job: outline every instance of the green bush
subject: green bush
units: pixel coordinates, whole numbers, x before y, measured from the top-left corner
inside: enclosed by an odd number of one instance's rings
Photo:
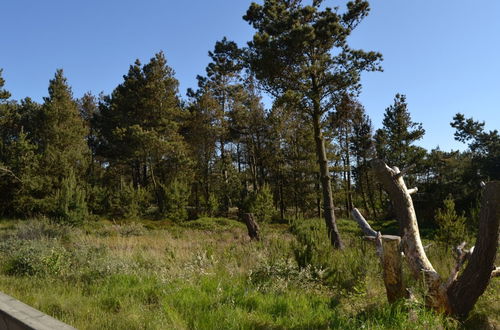
[[[94,214],[98,214],[101,215],[105,214],[108,210],[106,203],[106,200],[109,193],[107,189],[102,186],[96,185],[87,184],[86,189],[86,194],[87,198],[86,200],[88,207],[89,211]]]
[[[61,223],[72,225],[79,225],[84,222],[88,215],[87,205],[85,201],[85,190],[78,185],[74,172],[70,172],[70,175],[62,181],[61,189],[57,190],[54,199],[54,210],[52,213],[54,220]]]
[[[439,209],[436,211],[435,220],[438,225],[438,229],[436,235],[438,242],[448,246],[460,244],[467,236],[466,225],[466,218],[462,215],[458,215],[455,209],[455,203],[451,195],[443,201],[444,207]]]
[[[217,198],[216,194],[212,193],[209,193],[208,198],[204,198],[203,203],[204,213],[200,216],[205,216],[212,217],[216,215],[220,207],[220,204],[218,199]]]
[[[298,220],[293,223],[291,229],[297,239],[292,246],[292,250],[297,264],[302,268],[309,268],[316,273],[316,277],[321,279],[324,284],[336,287],[343,291],[350,292],[356,292],[363,289],[369,274],[370,269],[377,269],[377,260],[374,256],[373,249],[367,249],[364,242],[357,240],[354,241],[356,245],[351,248],[345,249],[342,253],[333,250],[326,235],[326,227],[322,219],[309,219],[305,220]]]
[[[163,214],[169,219],[176,221],[183,221],[187,219],[188,215],[187,210],[189,194],[189,186],[184,182],[178,180],[174,180],[174,181],[167,185],[161,184],[162,190],[161,188],[162,195],[163,205]]]
[[[118,190],[111,192],[108,201],[110,215],[115,218],[130,219],[140,217],[146,211],[150,197],[149,193],[144,189],[140,187],[135,188],[131,183],[125,183],[122,179],[120,187]]]
[[[19,245],[16,249],[11,250],[3,264],[3,272],[8,275],[19,276],[52,275],[60,275],[69,269],[69,253],[64,247],[44,241],[36,241],[32,243]]]
[[[15,226],[16,230],[14,236],[16,239],[25,240],[30,240],[53,239],[62,238],[66,239],[69,234],[69,230],[68,226],[60,225],[50,221],[46,218],[39,218],[41,219],[36,219],[24,221],[19,223]]]
[[[257,222],[270,222],[273,216],[274,212],[274,205],[273,196],[269,185],[265,184],[256,192],[252,192],[247,195],[243,200],[240,206],[240,213],[252,213],[255,215]]]

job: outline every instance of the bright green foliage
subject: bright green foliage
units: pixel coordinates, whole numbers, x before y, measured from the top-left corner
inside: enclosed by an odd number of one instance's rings
[[[163,194],[162,198],[164,201],[164,215],[169,219],[176,221],[182,221],[187,219],[187,210],[189,194],[189,189],[188,185],[184,182],[178,180],[174,180],[174,181],[167,185],[162,185],[162,190]]]
[[[252,202],[250,206],[250,212],[255,214],[257,222],[270,222],[274,212],[274,203],[272,194],[269,185],[265,184],[261,188],[255,195]]]
[[[444,206],[436,211],[435,220],[438,224],[438,228],[436,238],[438,242],[446,245],[447,246],[455,246],[461,243],[467,237],[466,226],[466,218],[462,215],[458,215],[455,209],[455,202],[450,194],[443,202]]]
[[[397,94],[394,100],[394,104],[388,107],[385,112],[383,122],[383,128],[378,129],[375,137],[378,157],[384,160],[391,166],[397,166],[401,169],[417,163],[425,156],[425,149],[413,145],[413,143],[423,138],[425,131],[422,127],[422,123],[416,123],[412,121],[409,113],[405,95]]]
[[[69,177],[62,179],[62,184],[60,189],[56,191],[54,198],[55,209],[51,214],[56,222],[72,225],[81,225],[86,220],[88,213],[87,205],[85,201],[85,192],[79,185],[74,173],[70,172]]]
[[[141,217],[145,212],[150,200],[150,195],[143,187],[134,188],[133,183],[126,183],[124,179],[121,180],[119,189],[108,192],[108,205],[109,207],[108,214],[114,218],[133,219]]]

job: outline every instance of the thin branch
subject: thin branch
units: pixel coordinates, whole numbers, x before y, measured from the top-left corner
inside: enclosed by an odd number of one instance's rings
[[[5,173],[6,174],[11,176],[20,182],[23,183],[23,181],[13,173],[10,169],[2,167],[0,167],[0,171]]]
[[[415,188],[409,189],[408,188],[408,193],[411,195],[416,193],[418,192],[418,188],[416,186]]]
[[[357,208],[354,208],[351,213],[354,219],[358,224],[361,229],[366,236],[370,236],[374,237],[377,236],[377,232],[373,230],[369,224],[362,215]]]
[[[456,264],[449,277],[445,285],[445,288],[448,288],[457,278],[458,274],[460,271],[463,265],[470,255],[472,253],[468,250],[464,249],[466,242],[464,241],[459,245],[455,248],[456,258]]]

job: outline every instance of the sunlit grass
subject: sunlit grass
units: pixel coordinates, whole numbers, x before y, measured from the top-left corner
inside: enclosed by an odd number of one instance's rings
[[[420,303],[387,305],[379,263],[370,243],[364,242],[354,222],[347,220],[338,221],[348,248],[342,252],[332,250],[328,243],[322,219],[303,220],[292,225],[268,225],[262,227],[263,241],[253,242],[248,239],[244,225],[233,220],[206,218],[178,225],[168,222],[120,222],[100,221],[69,230],[40,220],[26,222],[0,221],[0,290],[80,329],[360,329],[433,329],[462,327],[459,322],[428,311]],[[498,323],[498,280],[494,280],[479,302],[468,324],[471,328]],[[453,261],[451,253],[436,248],[428,252],[435,263],[445,271]]]

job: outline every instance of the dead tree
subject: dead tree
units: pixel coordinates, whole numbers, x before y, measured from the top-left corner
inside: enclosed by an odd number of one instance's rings
[[[402,239],[402,247],[411,272],[414,278],[425,282],[427,287],[426,301],[428,306],[436,310],[455,316],[464,317],[471,311],[478,298],[484,293],[491,278],[497,271],[494,266],[499,237],[500,219],[500,182],[491,182],[485,185],[482,198],[479,229],[475,246],[468,251],[464,250],[465,242],[457,248],[457,264],[448,279],[442,278],[433,267],[427,257],[422,244],[411,194],[416,192],[417,188],[407,189],[403,176],[408,170],[400,170],[396,167],[390,167],[380,160],[373,161],[373,167],[381,183],[392,201],[396,214]],[[467,261],[467,265],[463,272],[459,275],[460,270]]]
[[[383,278],[389,304],[408,297],[408,292],[404,286],[402,268],[402,259],[400,247],[401,238],[399,236],[383,235],[379,232],[375,232],[361,214],[356,207],[354,208],[351,214],[362,230],[368,240],[375,242],[377,253],[380,259],[383,272]]]
[[[256,222],[252,213],[245,213],[243,217],[248,230],[248,234],[251,240],[260,240],[260,235],[259,237],[260,230],[258,225]]]

